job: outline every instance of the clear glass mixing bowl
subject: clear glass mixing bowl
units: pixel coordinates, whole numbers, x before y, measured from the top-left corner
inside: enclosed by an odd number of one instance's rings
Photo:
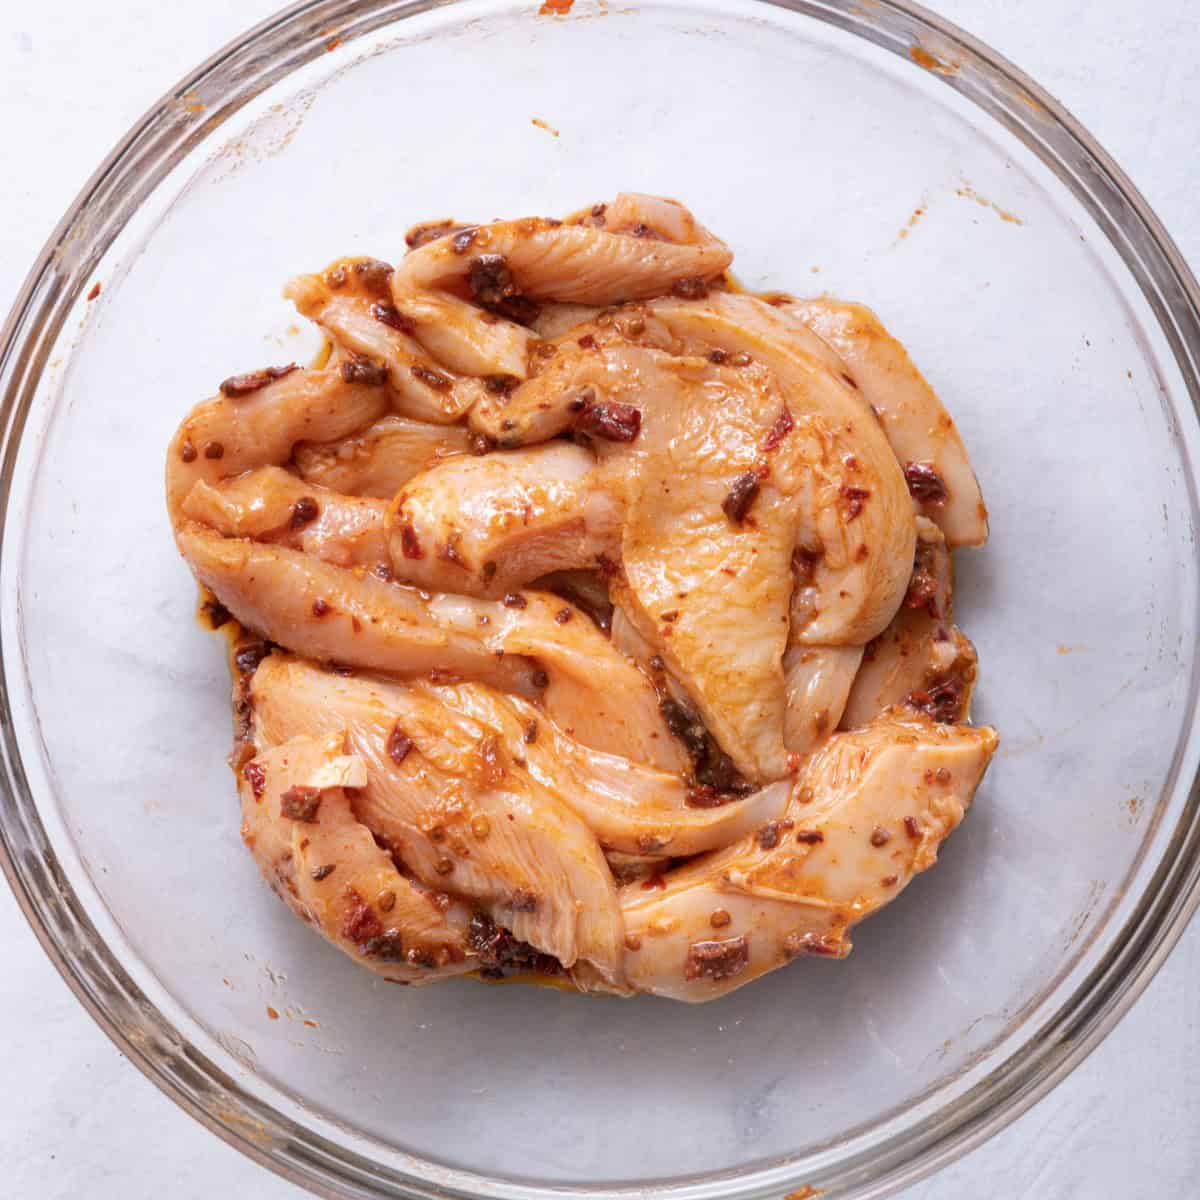
[[[445,4],[330,1],[291,8],[213,58],[143,119],[85,188],[35,267],[3,336],[2,740],[4,869],[48,952],[94,1017],[149,1077],[219,1135],[295,1181],[332,1196],[663,1197],[877,1196],[930,1170],[1010,1120],[1074,1066],[1129,1006],[1177,937],[1197,898],[1196,683],[1197,287],[1160,226],[1112,161],[1044,93],[987,49],[912,6],[879,0],[653,0],[633,8],[582,0],[565,16],[494,0]],[[406,226],[421,218],[565,211],[625,188],[680,195],[736,249],[743,283],[866,299],[907,343],[959,420],[994,515],[991,544],[961,556],[959,612],[984,664],[975,715],[1000,727],[1003,749],[941,864],[859,932],[847,963],[802,962],[708,1007],[582,998],[539,989],[456,983],[419,991],[386,987],[313,936],[269,894],[238,838],[222,648],[194,622],[195,589],[170,540],[160,488],[164,445],[183,411],[231,371],[307,357],[317,343],[278,295],[286,277],[346,252],[398,256]]]

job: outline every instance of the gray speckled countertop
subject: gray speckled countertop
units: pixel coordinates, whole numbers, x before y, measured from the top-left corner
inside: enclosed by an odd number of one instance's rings
[[[0,1195],[126,1200],[166,1194],[177,1200],[241,1194],[267,1200],[301,1194],[225,1146],[170,1103],[117,1052],[72,997],[44,956],[7,891],[0,888],[0,940],[6,951],[0,991],[5,1086],[0,1092]],[[83,0],[62,0],[57,4],[9,6],[0,36],[0,119],[10,171],[0,210],[0,303],[6,307],[42,242],[83,181],[126,128],[170,85],[220,45],[277,7],[271,0],[218,0],[166,6],[146,0],[110,0],[100,8]],[[1118,1196],[1131,1200],[1200,1196],[1200,925],[1194,924],[1143,998],[1110,1037],[1065,1083],[993,1141],[907,1193],[906,1200],[960,1200],[965,1197],[1048,1200]],[[1136,6],[1117,0],[940,0],[939,11],[1005,54],[1062,100],[1129,172],[1192,263],[1200,262],[1200,211],[1195,198],[1195,150],[1200,130],[1200,24],[1189,0],[1159,0]]]

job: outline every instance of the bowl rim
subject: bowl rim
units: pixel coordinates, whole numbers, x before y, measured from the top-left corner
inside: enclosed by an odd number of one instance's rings
[[[42,948],[85,1009],[124,1055],[173,1101],[232,1147],[297,1185],[326,1196],[529,1197],[532,1189],[425,1165],[423,1177],[382,1167],[304,1127],[245,1089],[184,1040],[111,954],[56,861],[26,776],[12,719],[10,671],[18,670],[20,647],[5,647],[0,641],[0,867]],[[54,229],[18,293],[0,335],[0,520],[7,516],[22,432],[50,353],[91,272],[144,200],[189,152],[266,88],[336,47],[431,9],[470,4],[470,0],[303,0],[260,22],[211,56],[148,109],[97,168]],[[954,1106],[889,1140],[819,1170],[789,1167],[652,1189],[619,1187],[587,1194],[722,1196],[760,1200],[810,1181],[832,1196],[879,1197],[908,1185],[949,1163],[1008,1125],[1070,1073],[1114,1027],[1153,978],[1200,904],[1200,778],[1194,778],[1162,864],[1106,954],[1045,1023]],[[1010,131],[1063,181],[1100,227],[1139,285],[1170,347],[1193,406],[1200,414],[1200,288],[1174,242],[1132,182],[1078,121],[1031,78],[978,39],[910,0],[734,0],[733,7],[753,12],[760,4],[790,10],[865,39],[931,72]],[[1181,738],[1194,726],[1197,681],[1193,677]],[[542,1198],[580,1196],[579,1187],[537,1188]],[[200,91],[220,97],[210,106],[193,102]]]

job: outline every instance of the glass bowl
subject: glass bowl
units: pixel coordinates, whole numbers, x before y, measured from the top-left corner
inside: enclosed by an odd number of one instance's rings
[[[3,333],[2,741],[4,870],[46,949],[92,1015],[145,1073],[214,1132],[299,1184],[335,1196],[744,1198],[881,1195],[931,1170],[1008,1122],[1082,1059],[1144,987],[1197,903],[1196,686],[1197,286],[1157,221],[1115,165],[1056,103],[988,49],[913,6],[872,0],[576,2],[568,15],[497,0],[402,3],[331,0],[300,5],[258,27],[197,70],[138,123],[85,188],[34,268]],[[169,537],[160,482],[165,444],[184,410],[232,371],[308,357],[318,343],[278,295],[285,278],[342,254],[399,255],[404,230],[417,219],[567,211],[625,188],[679,195],[737,250],[736,272],[747,287],[829,292],[870,302],[908,345],[959,421],[992,509],[991,544],[960,556],[959,614],[984,666],[975,716],[1000,728],[1003,746],[969,817],[932,871],[862,929],[846,963],[801,962],[710,1006],[581,998],[543,989],[458,983],[407,991],[384,986],[312,935],[271,896],[238,838],[223,648],[193,620],[197,592]]]

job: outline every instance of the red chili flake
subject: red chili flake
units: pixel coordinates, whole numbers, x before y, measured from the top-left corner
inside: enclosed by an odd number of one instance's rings
[[[468,433],[468,446],[470,453],[476,456],[482,456],[490,452],[494,447],[494,443],[485,435],[476,431],[472,431]]]
[[[845,512],[847,522],[852,522],[861,514],[865,501],[871,494],[869,490],[857,487],[843,486],[840,493],[845,502]]]
[[[221,442],[213,440],[206,443],[203,450],[204,456],[208,459],[213,460],[217,460],[222,458],[224,454],[224,447]]]
[[[336,864],[328,864],[315,868],[311,873],[311,878],[315,881],[319,882],[330,876],[336,870]]]
[[[821,843],[825,840],[823,832],[816,830],[799,830],[796,835],[796,842],[803,844],[817,844]]]
[[[462,536],[460,532],[456,531],[449,534],[445,543],[437,549],[437,556],[440,560],[448,562],[465,569],[466,565],[459,551]]]
[[[758,830],[755,836],[760,848],[764,850],[769,850],[774,848],[779,844],[782,834],[793,827],[794,823],[791,819],[783,819],[769,822]]]
[[[709,921],[711,927],[716,928],[722,928],[728,926],[732,920],[731,914],[726,910],[722,908],[717,908],[711,913]]]
[[[430,367],[420,364],[413,364],[410,368],[412,376],[432,389],[439,392],[445,392],[449,390],[453,381],[449,375]]]
[[[861,562],[865,562],[869,556],[869,547],[864,543],[859,546],[856,551],[855,556],[856,561]]]
[[[747,934],[736,938],[697,942],[690,945],[684,967],[684,979],[689,982],[704,978],[720,981],[736,975],[749,966],[749,940]]]
[[[823,551],[819,549],[814,550],[802,545],[797,545],[793,551],[792,558],[793,570],[798,584],[806,584],[814,578],[816,566],[823,555]]]
[[[413,748],[414,742],[405,734],[397,723],[393,727],[386,742],[386,749],[389,756],[396,765],[402,764]]]
[[[577,341],[578,347],[585,349],[592,349],[596,347],[596,341],[594,336],[589,333],[580,337]]]
[[[180,447],[180,458],[185,463],[191,463],[198,457],[198,453],[193,443],[189,440],[185,440]]]
[[[570,621],[573,616],[573,611],[569,608],[564,607],[557,612],[554,618],[555,622],[561,625]]]
[[[829,933],[820,935],[810,932],[804,934],[790,933],[784,940],[783,947],[785,955],[790,959],[803,955],[810,955],[832,957],[840,957],[842,953],[842,941],[839,935]]]
[[[768,453],[778,448],[778,447],[793,428],[795,423],[790,411],[785,405],[772,427],[762,445],[763,452]]]
[[[261,799],[265,788],[266,778],[265,768],[259,763],[252,761],[243,767],[243,776],[249,784],[256,801]]]
[[[315,823],[317,814],[321,801],[320,789],[306,786],[294,786],[283,792],[280,798],[280,813],[282,817],[305,823]]]
[[[688,807],[699,808],[713,808],[720,807],[729,802],[733,797],[719,793],[712,785],[695,785],[689,787],[685,796],[685,803]]]
[[[918,609],[925,608],[936,595],[938,585],[935,577],[928,572],[923,570],[913,572],[904,601],[905,606],[912,609]]]
[[[288,526],[293,530],[299,530],[316,519],[319,515],[320,510],[315,499],[309,496],[304,496],[297,500],[291,507],[291,514]]]
[[[417,560],[424,558],[424,553],[415,530],[410,522],[406,521],[400,525],[401,548],[404,559]]]
[[[383,933],[383,928],[378,916],[353,887],[346,887],[346,898],[349,904],[343,917],[342,928],[343,937],[360,945]]]
[[[467,227],[454,234],[451,240],[451,247],[456,254],[465,254],[477,239],[479,231],[477,227]]]
[[[644,238],[652,236],[654,232],[649,225],[639,222],[633,226],[630,232],[634,237]]]
[[[704,298],[708,295],[708,282],[702,277],[696,276],[677,280],[672,287],[672,293],[677,297],[690,300],[696,300]]]
[[[615,402],[599,402],[591,403],[585,400],[578,409],[574,427],[577,432],[619,443],[630,443],[636,439],[640,431],[643,416],[639,409],[631,405]]]
[[[668,844],[667,839],[649,834],[640,834],[637,839],[638,852],[643,855],[652,855],[658,853]]]
[[[923,833],[923,828],[919,820],[915,817],[910,815],[905,817],[903,822],[906,833],[910,839],[919,839]]]
[[[936,506],[944,505],[949,495],[945,482],[929,462],[913,461],[905,465],[904,472],[910,494],[918,503]]]
[[[361,384],[367,386],[381,386],[386,383],[389,373],[388,367],[363,357],[357,357],[341,362],[339,369],[340,378],[347,384]]]
[[[894,874],[883,877],[880,881],[881,887],[893,887],[898,881],[898,876]]]
[[[220,390],[226,397],[236,398],[248,395],[260,389],[298,369],[297,364],[293,363],[280,367],[269,367],[247,373],[232,376],[220,383]]]
[[[680,611],[672,609],[665,611],[660,614],[660,619],[665,622],[670,623],[677,621],[680,615]]]
[[[722,502],[721,506],[727,517],[735,524],[742,524],[760,489],[759,475],[752,471],[747,471],[734,478],[729,492]]]
[[[525,609],[528,603],[527,598],[521,593],[510,592],[505,595],[502,602],[505,607],[513,609]]]
[[[959,718],[963,693],[965,689],[965,682],[956,676],[952,676],[924,689],[919,689],[910,693],[904,700],[905,705],[923,712],[939,723],[955,723]]]
[[[517,289],[505,256],[497,254],[484,254],[473,259],[469,267],[468,280],[472,293],[479,302],[486,305],[498,305],[516,295]]]
[[[311,608],[312,615],[317,618],[321,618],[327,615],[331,611],[331,607],[323,598],[319,598],[313,601]]]
[[[468,227],[457,224],[449,219],[435,222],[428,222],[414,226],[405,234],[405,241],[410,250],[418,248],[428,243],[456,233],[464,231]]]
[[[354,273],[364,285],[371,290],[382,291],[387,288],[393,272],[393,268],[389,263],[376,259],[364,259],[353,264],[352,269]]]
[[[635,952],[641,949],[642,943],[640,936],[632,933],[625,934],[624,942],[625,948],[631,952]]]
[[[935,778],[938,783],[944,785],[948,784],[951,780],[951,773],[946,767],[938,767],[935,772]]]
[[[666,888],[666,879],[664,874],[660,871],[650,876],[643,881],[641,886],[643,890],[661,890]]]
[[[484,377],[483,381],[486,389],[490,394],[507,396],[517,387],[520,381],[517,377],[509,374],[492,374]]]
[[[101,283],[98,281],[93,284],[86,296],[86,300],[90,302],[96,299],[101,294]]]
[[[393,304],[385,302],[377,302],[372,304],[369,311],[373,318],[383,324],[399,332],[410,335],[415,331],[416,325],[412,319],[398,310]]]
[[[523,730],[522,737],[523,744],[532,744],[537,740],[539,729],[537,720],[530,720]]]
[[[858,390],[858,384],[848,373],[842,372],[841,377],[842,381],[851,389]],[[873,409],[876,413],[878,417],[877,411]]]
[[[880,825],[876,825],[872,831],[869,841],[872,846],[878,848],[882,847],[890,842],[892,835],[888,829]]]

